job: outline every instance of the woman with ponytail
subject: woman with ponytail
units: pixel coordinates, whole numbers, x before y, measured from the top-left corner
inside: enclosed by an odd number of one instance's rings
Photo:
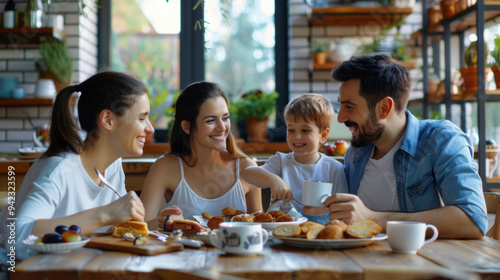
[[[114,72],[103,72],[94,75],[78,85],[68,86],[57,94],[51,114],[50,145],[41,158],[32,165],[16,195],[14,216],[5,208],[1,211],[2,225],[8,225],[8,218],[16,217],[15,244],[8,238],[10,234],[6,226],[0,227],[0,239],[3,251],[0,256],[4,265],[11,246],[15,246],[15,256],[19,261],[27,258],[33,253],[19,242],[31,234],[39,236],[53,232],[57,225],[79,225],[82,235],[87,235],[100,227],[130,220],[144,221],[144,207],[135,192],[126,193],[121,157],[142,156],[146,135],[151,134],[155,131],[148,119],[150,104],[144,85],[139,81],[125,74]],[[69,105],[70,96],[76,92],[81,93],[78,103],[78,126]],[[117,193],[104,186],[93,168],[98,169],[117,190]]]
[[[228,109],[228,98],[224,91],[215,83],[203,81],[191,84],[181,92],[176,102],[173,128],[170,136],[171,152],[158,159],[152,167],[147,177],[140,197],[146,209],[145,219],[151,227],[168,228],[171,223],[167,218],[172,208],[163,209],[164,198],[168,207],[179,206],[185,219],[193,219],[193,215],[201,215],[204,211],[213,216],[220,216],[223,208],[227,206],[246,212],[262,211],[261,194],[260,189],[241,179],[239,174],[245,167],[257,164],[245,155],[237,146],[230,130],[230,115]]]

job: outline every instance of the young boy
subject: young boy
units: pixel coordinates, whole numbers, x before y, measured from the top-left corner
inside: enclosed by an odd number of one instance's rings
[[[324,224],[329,221],[328,208],[310,209],[315,213],[323,213],[319,215],[306,215],[302,203],[303,181],[316,181],[333,183],[332,194],[339,192],[348,193],[346,178],[343,165],[338,161],[318,152],[319,147],[325,143],[328,137],[333,117],[333,108],[330,102],[323,95],[308,93],[292,99],[285,108],[284,115],[287,131],[287,142],[292,152],[287,154],[278,152],[273,156],[261,167],[248,167],[241,173],[242,177],[250,183],[259,186],[270,186],[274,198],[288,200],[299,212],[310,220]],[[290,195],[290,189],[293,194],[293,201]]]

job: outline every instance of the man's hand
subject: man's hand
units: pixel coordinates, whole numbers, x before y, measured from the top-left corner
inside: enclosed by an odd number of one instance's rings
[[[373,219],[375,212],[366,207],[359,197],[355,195],[343,193],[337,193],[326,199],[323,205],[329,209],[330,215],[330,220],[335,220],[333,219],[341,220],[348,224],[352,223],[354,220],[363,219],[361,218],[369,219]]]

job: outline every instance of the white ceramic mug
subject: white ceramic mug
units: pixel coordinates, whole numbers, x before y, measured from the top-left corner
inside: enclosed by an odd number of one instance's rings
[[[427,244],[436,240],[438,236],[438,231],[436,227],[432,225],[419,222],[403,221],[388,221],[386,224],[386,230],[389,244],[393,251],[393,252],[400,253],[415,254],[423,245]],[[433,229],[433,236],[429,239],[425,241],[426,232],[428,228]]]
[[[220,229],[215,229],[211,231],[210,238],[212,244],[227,253],[241,255],[245,255],[258,253],[262,251],[264,245],[268,239],[268,232],[262,228],[261,224],[253,223],[224,222],[220,224]]]
[[[56,95],[56,88],[53,80],[51,79],[39,79],[37,82],[35,92],[35,97],[43,98],[52,97]]]
[[[302,204],[306,206],[323,207],[323,203],[327,198],[331,196],[333,187],[333,183],[304,181],[303,185],[302,198]]]

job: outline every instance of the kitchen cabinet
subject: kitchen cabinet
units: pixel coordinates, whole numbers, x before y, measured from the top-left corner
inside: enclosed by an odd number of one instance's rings
[[[343,26],[347,25],[356,26],[371,26],[369,25],[384,27],[400,21],[412,13],[412,7],[406,7],[402,8],[396,7],[367,7],[345,6],[332,6],[328,7],[310,7],[307,13],[308,15],[309,34],[308,39],[309,47],[312,43],[312,30],[313,26]],[[312,76],[314,71],[329,71],[335,66],[339,64],[339,62],[328,62],[324,64],[313,63],[312,58],[308,69],[308,73],[310,92],[313,92],[312,85]]]
[[[477,36],[477,66],[478,70],[477,77],[478,81],[485,81],[485,58],[487,55],[484,50],[484,31],[486,23],[492,22],[496,17],[500,16],[500,1],[479,1],[475,4],[449,18],[443,19],[438,23],[431,26],[427,26],[427,13],[422,13],[423,17],[422,21],[423,25],[422,29],[414,35],[421,37],[422,43],[423,67],[423,81],[424,95],[423,102],[424,118],[427,118],[429,103],[427,98],[428,92],[429,67],[428,62],[428,48],[429,38],[436,38],[444,41],[445,94],[444,99],[438,104],[444,104],[446,112],[446,119],[451,119],[452,110],[451,106],[457,105],[461,106],[461,125],[464,132],[466,127],[465,121],[465,105],[469,104],[473,106],[477,106],[477,125],[479,141],[477,149],[477,158],[479,166],[479,173],[483,182],[483,189],[486,191],[500,186],[500,178],[486,178],[486,132],[488,128],[486,126],[486,107],[488,103],[493,102],[500,104],[500,90],[486,90],[485,83],[479,83],[476,92],[466,94],[469,98],[462,100],[457,100],[451,97],[451,36],[459,36],[459,58],[452,59],[460,59],[460,66],[464,67],[463,54],[465,49],[464,44],[464,35],[466,31],[475,29]],[[427,12],[427,1],[422,1],[422,10]]]

